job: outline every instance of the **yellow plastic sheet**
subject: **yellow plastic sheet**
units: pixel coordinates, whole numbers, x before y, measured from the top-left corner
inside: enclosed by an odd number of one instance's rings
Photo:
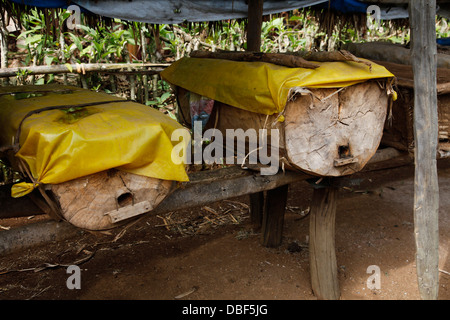
[[[373,79],[390,78],[394,76],[382,66],[372,63],[372,70],[365,64],[354,62],[316,62],[320,67],[315,69],[295,68],[290,68],[262,62],[240,62],[217,59],[191,58],[182,58],[163,71],[161,75],[167,82],[211,99],[239,108],[250,111],[269,115],[283,111],[292,88],[340,88]]]
[[[171,158],[172,148],[180,142],[171,142],[171,134],[176,129],[182,129],[181,125],[166,115],[150,107],[125,100],[123,102],[103,104],[81,108],[71,112],[60,110],[45,111],[26,118],[21,127],[20,142],[20,149],[15,156],[21,159],[27,164],[35,183],[21,183],[13,186],[12,195],[16,197],[24,195],[32,191],[36,183],[55,184],[113,168],[140,175],[167,180],[188,181],[184,164],[175,164]],[[72,105],[115,100],[120,99],[104,93],[99,93],[74,87],[53,86],[42,86],[4,87],[0,89],[0,142],[2,146],[11,145],[20,123],[28,112],[48,106]],[[19,91],[30,93],[10,94]]]

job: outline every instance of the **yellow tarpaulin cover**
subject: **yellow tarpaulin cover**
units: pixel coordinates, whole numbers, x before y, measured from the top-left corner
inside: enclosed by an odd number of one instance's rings
[[[69,110],[55,109],[34,114],[26,118],[21,127],[20,142],[20,149],[15,156],[25,161],[35,181],[44,184],[56,184],[109,169],[114,168],[132,173],[166,180],[183,181],[188,180],[184,164],[175,164],[171,159],[171,153],[174,145],[180,143],[171,141],[172,131],[183,127],[168,116],[148,106],[123,100],[123,102],[102,104]],[[104,93],[99,93],[74,87],[49,85],[43,86],[0,87],[0,146],[11,145],[22,120],[30,111],[50,106],[73,105],[116,100],[121,99]],[[12,195],[16,197],[24,195],[32,191],[34,185],[29,183],[21,183],[13,186]],[[26,92],[14,94],[10,92]]]
[[[382,66],[372,63],[372,70],[365,64],[354,62],[316,62],[320,67],[315,69],[295,68],[290,68],[262,62],[239,62],[228,60],[200,58],[181,58],[161,73],[162,78],[172,84],[198,94],[244,110],[270,115],[274,113],[282,112],[287,102],[290,90],[294,88],[340,88],[373,79],[390,78],[394,76]]]

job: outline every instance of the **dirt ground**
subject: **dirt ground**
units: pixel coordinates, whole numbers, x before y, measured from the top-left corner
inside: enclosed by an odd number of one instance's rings
[[[110,300],[114,299],[137,300],[316,300],[310,285],[308,245],[309,221],[308,210],[313,189],[305,182],[290,185],[282,245],[278,248],[265,248],[260,243],[260,234],[251,229],[248,212],[248,197],[242,197],[200,208],[168,214],[163,217],[149,216],[128,228],[120,234],[118,230],[109,235],[86,233],[78,238],[29,249],[0,258],[0,300],[40,300],[44,299],[67,300]],[[336,220],[336,249],[341,300],[404,300],[419,299],[416,274],[413,214],[413,167],[409,166],[385,171],[376,171],[364,175],[364,182],[358,188],[341,188]],[[449,254],[450,234],[450,161],[439,162],[440,206],[440,269],[439,300],[450,300],[450,262]],[[68,289],[66,283],[69,276],[66,265],[78,264],[81,269],[81,289]],[[373,274],[366,271],[370,265],[379,266],[381,273],[381,289],[368,289],[366,280]],[[0,220],[0,225],[5,228],[21,222],[23,219]],[[44,215],[31,220],[47,219]]]

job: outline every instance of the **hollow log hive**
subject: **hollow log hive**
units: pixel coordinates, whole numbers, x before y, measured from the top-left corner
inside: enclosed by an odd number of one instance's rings
[[[284,168],[302,171],[311,174],[321,176],[339,176],[351,174],[360,171],[375,153],[381,140],[386,117],[389,98],[383,82],[376,80],[353,85],[342,89],[310,89],[311,94],[299,95],[285,105],[284,121],[277,121],[277,114],[269,116],[233,107],[216,101],[214,105],[214,110],[209,121],[209,127],[214,127],[224,133],[229,129],[257,130],[266,128],[279,129],[280,139],[279,144],[280,156],[280,163]],[[185,121],[187,125],[191,125],[189,98],[190,93],[182,88],[177,88],[179,105],[183,118],[179,121]],[[270,130],[266,141],[271,142]]]

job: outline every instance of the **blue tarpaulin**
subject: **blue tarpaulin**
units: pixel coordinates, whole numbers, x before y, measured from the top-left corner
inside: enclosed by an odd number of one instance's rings
[[[14,3],[31,6],[42,8],[66,8],[70,5],[70,1],[64,0],[10,0]]]
[[[329,5],[330,9],[332,9],[338,11],[342,13],[364,13],[367,11],[367,7],[371,4],[369,3],[363,3],[359,1],[353,0],[333,0],[333,1],[328,2],[321,5],[323,7],[328,7]]]
[[[409,14],[408,13],[407,5],[382,4],[363,2],[356,0],[331,0],[328,4],[328,1],[317,6],[324,9],[328,8],[334,11],[345,14],[359,14],[370,13],[372,12],[368,12],[368,7],[375,4],[379,9],[379,18],[382,20],[387,20],[408,18]]]
[[[450,46],[450,38],[439,38],[441,39],[437,39],[437,43],[440,45],[446,46]]]

